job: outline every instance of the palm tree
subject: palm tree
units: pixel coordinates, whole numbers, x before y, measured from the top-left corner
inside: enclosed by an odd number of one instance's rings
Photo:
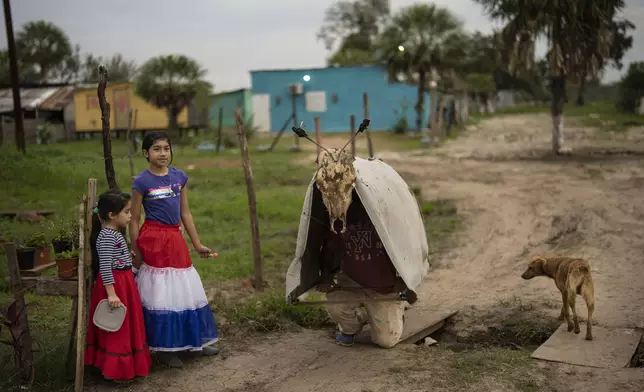
[[[453,76],[453,71],[459,68],[459,62],[464,56],[465,49],[463,44],[465,36],[461,28],[461,22],[448,9],[439,7],[432,4],[415,4],[399,11],[386,26],[380,38],[378,45],[380,57],[387,65],[388,72],[391,80],[400,80],[417,85],[418,93],[416,108],[417,116],[416,127],[419,132],[423,124],[424,95],[433,76],[438,75],[442,76],[443,81],[449,81]]]
[[[152,104],[167,111],[169,120],[168,127],[171,132],[178,131],[178,115],[195,97],[205,91],[210,92],[213,86],[204,80],[207,70],[194,60],[182,55],[166,55],[152,58],[142,65],[135,80],[137,94]]]
[[[16,36],[16,46],[18,58],[23,66],[32,68],[38,75],[41,82],[45,82],[52,78],[56,72],[56,68],[62,67],[73,55],[73,49],[68,37],[62,29],[50,22],[42,20],[24,24]]]
[[[552,126],[552,147],[555,154],[565,153],[563,134],[563,112],[566,94],[566,81],[577,76],[590,51],[598,57],[607,57],[610,51],[610,35],[611,23],[617,12],[624,7],[624,0],[587,1],[565,0],[474,0],[483,6],[491,18],[505,21],[506,25],[503,31],[505,64],[510,70],[519,62],[530,67],[534,59],[533,44],[539,36],[545,36],[550,44],[547,55],[548,65],[548,74],[550,79]]]

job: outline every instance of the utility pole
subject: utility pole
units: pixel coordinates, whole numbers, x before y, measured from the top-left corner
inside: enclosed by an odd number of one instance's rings
[[[23,121],[20,93],[19,74],[13,28],[11,11],[10,0],[3,0],[5,22],[10,68],[10,75],[13,93],[14,119],[16,145],[19,151],[26,153],[26,146]]]

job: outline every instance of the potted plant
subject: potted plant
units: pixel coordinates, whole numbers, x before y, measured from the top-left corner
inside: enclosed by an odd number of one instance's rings
[[[38,266],[45,265],[51,262],[51,257],[50,253],[49,242],[43,233],[36,233],[29,237],[25,242],[25,246],[34,249],[34,266]]]
[[[56,253],[56,262],[58,274],[58,278],[72,278],[77,276],[78,262],[79,253],[78,249],[74,249],[76,250],[72,250],[59,253]]]
[[[28,247],[24,245],[18,245],[16,250],[19,267],[20,270],[29,270],[34,268],[35,256],[35,248],[31,247]]]
[[[58,228],[52,242],[54,249],[54,253],[60,253],[74,249],[73,248],[74,238],[78,236],[78,231],[74,232],[74,225],[72,221],[63,221]],[[77,222],[75,226],[78,226]]]

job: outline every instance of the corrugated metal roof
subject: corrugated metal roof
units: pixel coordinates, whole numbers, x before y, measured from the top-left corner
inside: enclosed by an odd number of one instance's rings
[[[73,102],[74,92],[74,87],[61,87],[53,94],[40,103],[39,109],[44,110],[50,110],[55,111],[62,110],[71,102]]]
[[[245,91],[249,91],[251,89],[247,87],[244,88],[241,88],[233,90],[224,91],[220,92],[216,92],[212,94],[211,93],[211,97],[222,96]]]
[[[31,88],[29,89],[20,89],[21,104],[23,109],[32,110],[36,109],[44,101],[59,90],[59,88]],[[13,111],[14,107],[13,102],[13,94],[11,89],[0,89],[0,112],[4,113]]]

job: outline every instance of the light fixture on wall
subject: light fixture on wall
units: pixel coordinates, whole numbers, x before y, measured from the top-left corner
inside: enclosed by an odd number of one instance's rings
[[[338,102],[338,98],[337,94],[333,93],[331,99],[332,103],[334,103],[334,104]]]
[[[306,74],[308,75],[304,75],[303,78],[303,80],[306,82],[310,81],[311,78],[310,75]]]
[[[280,105],[281,101],[281,97],[280,96],[276,96],[275,99],[275,101],[276,105]]]

